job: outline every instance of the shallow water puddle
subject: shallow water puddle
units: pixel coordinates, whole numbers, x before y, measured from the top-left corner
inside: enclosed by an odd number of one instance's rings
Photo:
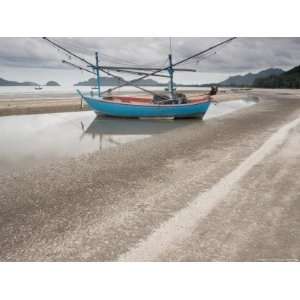
[[[62,158],[75,157],[85,153],[90,153],[103,150],[107,148],[114,147],[137,140],[190,124],[190,121],[176,122],[172,120],[146,120],[109,118],[103,119],[96,118],[93,111],[83,112],[60,113],[14,116],[0,117],[0,174],[7,173],[17,169],[27,168],[31,166]]]
[[[233,100],[235,101],[230,101],[222,102],[215,104],[211,104],[209,108],[209,109],[204,117],[204,121],[205,120],[221,116],[235,111],[240,109],[249,107],[257,103],[253,100]]]
[[[30,168],[33,164],[36,165],[62,158],[73,157],[86,153],[90,153],[108,148],[117,146],[140,139],[142,139],[191,124],[194,120],[185,120],[175,121],[171,119],[142,120],[134,119],[129,119],[107,118],[103,119],[95,118],[93,111],[83,112],[44,114],[0,117],[0,174],[7,173],[17,169]],[[220,116],[234,111],[241,108],[251,106],[255,102],[239,100],[220,103],[216,105],[212,104],[205,118],[208,119]]]

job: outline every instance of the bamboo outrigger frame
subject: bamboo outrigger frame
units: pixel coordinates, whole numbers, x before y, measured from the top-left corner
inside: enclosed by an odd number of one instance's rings
[[[237,38],[233,37],[225,40],[184,59],[178,61],[174,63],[171,52],[168,56],[169,65],[161,68],[152,67],[138,67],[110,66],[100,65],[98,52],[95,52],[95,64],[92,63],[60,45],[47,37],[42,38],[67,54],[77,59],[87,65],[85,67],[63,60],[62,62],[67,64],[73,67],[96,75],[98,95],[100,97],[114,90],[130,85],[153,95],[158,95],[154,92],[146,89],[139,86],[138,82],[149,77],[155,76],[160,77],[165,77],[170,79],[170,86],[169,90],[170,94],[170,99],[176,100],[176,96],[174,84],[174,72],[196,72],[196,69],[180,68],[175,67],[195,58],[200,58],[205,54],[216,48],[231,42]],[[101,92],[101,80],[100,71],[108,75],[121,81],[122,83],[108,90]],[[115,72],[126,73],[141,76],[129,81],[128,81],[110,72]],[[160,74],[163,72],[168,72],[168,74]]]

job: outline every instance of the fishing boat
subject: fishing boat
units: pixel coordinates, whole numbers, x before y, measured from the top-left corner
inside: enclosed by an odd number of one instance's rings
[[[96,76],[97,87],[97,96],[92,91],[90,95],[84,94],[79,90],[76,90],[80,96],[97,115],[103,115],[115,117],[137,118],[170,117],[177,119],[180,118],[202,118],[208,109],[213,97],[217,92],[217,87],[213,86],[209,92],[189,99],[184,93],[177,91],[174,82],[174,72],[196,72],[196,69],[180,68],[176,67],[193,59],[198,59],[209,53],[214,49],[230,42],[236,38],[230,38],[208,48],[184,59],[173,62],[170,39],[170,53],[168,56],[168,65],[163,67],[140,67],[132,66],[128,67],[120,66],[108,66],[99,64],[98,52],[95,53],[95,63],[92,63],[84,58],[63,47],[54,41],[44,37],[44,39],[55,47],[64,52],[70,57],[74,58],[85,64],[85,66],[79,65],[72,62],[63,60],[62,62],[74,67],[92,74]],[[168,89],[161,93],[152,91],[140,86],[139,82],[148,77],[163,77],[169,79]],[[132,86],[146,93],[152,95],[150,97],[124,96],[112,95],[113,91],[125,86]],[[105,91],[101,91],[101,79],[100,72],[119,80],[120,84]],[[129,81],[122,78],[115,74],[116,72],[134,75],[140,76]]]
[[[139,118],[164,117],[183,118],[202,118],[208,109],[211,102],[211,97],[207,96],[196,98],[191,100],[187,103],[181,104],[177,104],[169,103],[171,104],[154,103],[152,98],[129,97],[124,96],[102,97],[93,97],[84,95],[78,90],[79,95],[84,99],[91,109],[92,109],[99,115],[103,115],[116,117]]]
[[[43,89],[40,85],[36,87],[35,86],[35,90],[42,90]]]

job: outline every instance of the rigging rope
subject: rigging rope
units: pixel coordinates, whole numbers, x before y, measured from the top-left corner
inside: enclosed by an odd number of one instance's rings
[[[184,59],[178,61],[172,64],[172,68],[180,64],[186,63],[188,61],[196,59],[198,60],[206,58],[208,53],[211,53],[211,49],[212,50],[216,48],[229,43],[236,38],[229,38],[202,51],[198,52],[195,54]],[[150,73],[129,81],[122,79],[124,83],[117,86],[111,89],[110,91],[129,85],[136,87],[140,89],[148,92],[155,95],[152,91],[148,91],[138,86],[138,82],[146,78],[157,74],[168,69],[168,67],[164,67]],[[74,58],[75,58],[88,65],[88,67],[91,67],[95,70],[96,66],[88,61],[82,57],[81,57],[67,49],[52,41],[45,37],[42,39],[46,39],[49,42],[54,46],[61,49],[68,54],[69,54],[69,59],[71,54]],[[119,77],[115,75],[102,68],[97,66],[97,70],[100,70],[99,69],[103,72],[116,78],[118,78]],[[107,92],[106,91],[101,93],[101,95],[102,95]],[[90,72],[91,73],[90,71],[86,69],[86,71]],[[170,45],[171,47],[171,43],[170,41]],[[72,65],[72,63],[68,63],[70,64]],[[76,66],[74,63],[73,65]]]
[[[111,63],[115,64],[116,63],[120,65],[120,66],[129,67],[153,67],[155,64],[159,68],[166,65],[166,61],[165,59],[161,59],[149,62],[150,63],[143,63],[143,64],[131,61],[130,60],[114,56],[110,54],[105,53],[104,51],[100,50],[99,55],[101,59],[102,65],[106,63]],[[89,58],[93,57],[94,53],[86,54],[87,50],[83,48],[78,46],[72,39],[66,39],[64,42],[68,48],[72,51],[76,51],[83,54],[85,57],[89,57]],[[68,60],[72,60],[72,57],[68,54],[63,51],[58,47],[56,45],[52,44],[52,45],[59,53],[64,55]],[[96,52],[96,49],[92,49],[95,50]]]

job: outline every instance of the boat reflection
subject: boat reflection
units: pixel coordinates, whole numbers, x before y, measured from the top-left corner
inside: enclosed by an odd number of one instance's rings
[[[172,119],[124,119],[104,117],[96,117],[90,124],[84,132],[81,139],[85,136],[89,136],[95,139],[99,138],[99,149],[101,150],[110,146],[117,146],[132,141],[149,137],[158,134],[183,127],[189,125],[196,120],[185,120],[175,121]]]
[[[85,134],[96,135],[102,134],[113,135],[151,135],[158,134],[185,126],[189,125],[193,122],[199,122],[199,120],[183,120],[163,119],[127,119],[103,117],[96,117],[85,131]]]

